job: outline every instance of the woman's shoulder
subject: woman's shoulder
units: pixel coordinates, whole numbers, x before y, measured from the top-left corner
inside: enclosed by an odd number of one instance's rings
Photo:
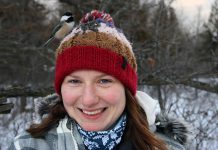
[[[168,145],[169,149],[176,150],[183,150],[185,146],[190,139],[193,135],[193,131],[190,125],[184,121],[183,120],[171,117],[170,114],[162,113],[160,107],[159,101],[154,99],[144,92],[140,91],[137,91],[136,98],[137,99],[139,104],[146,114],[149,127],[154,133]]]
[[[156,135],[166,143],[168,148],[170,149],[168,150],[185,150],[185,145],[184,145],[173,139],[168,137],[169,136],[163,135],[165,134],[156,133]]]
[[[169,117],[169,115],[163,114],[158,114],[156,117],[155,125],[153,126],[153,130],[156,135],[165,142],[170,150],[185,150],[185,147],[186,145],[190,140],[193,136],[193,131],[190,125],[186,122],[182,120],[176,119],[178,118]]]
[[[50,150],[52,148],[56,147],[57,140],[57,136],[54,131],[53,129],[48,132],[42,137],[36,138],[32,137],[32,135],[26,131],[21,132],[18,136],[15,137],[9,148],[9,150],[26,149],[33,149],[31,150],[37,149]]]

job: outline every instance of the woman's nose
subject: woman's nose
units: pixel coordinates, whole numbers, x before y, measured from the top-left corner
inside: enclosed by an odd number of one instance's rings
[[[94,85],[85,85],[84,88],[82,99],[82,101],[83,105],[87,107],[91,107],[95,105],[99,102],[99,99],[97,95],[97,91]]]

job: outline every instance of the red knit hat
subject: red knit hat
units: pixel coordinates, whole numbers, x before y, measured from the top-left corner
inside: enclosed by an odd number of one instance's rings
[[[74,71],[82,69],[87,69],[100,71],[113,76],[119,80],[120,80],[123,85],[130,90],[130,92],[134,95],[136,94],[137,86],[137,73],[136,75],[137,67],[135,57],[131,45],[124,35],[116,28],[114,26],[113,20],[110,15],[96,10],[94,10],[91,12],[86,14],[80,21],[80,25],[73,29],[73,31],[69,35],[65,37],[56,51],[56,57],[55,84],[55,89],[58,94],[61,95],[61,85],[65,77]]]

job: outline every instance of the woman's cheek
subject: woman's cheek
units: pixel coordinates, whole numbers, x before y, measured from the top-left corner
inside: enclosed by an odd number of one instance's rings
[[[110,91],[105,92],[104,99],[105,100],[109,103],[114,104],[118,102],[123,98],[125,98],[123,96],[125,92],[119,89],[113,89]]]
[[[76,93],[65,89],[63,90],[62,91],[62,98],[64,102],[64,103],[69,105],[74,103],[76,98],[76,95],[72,93]]]

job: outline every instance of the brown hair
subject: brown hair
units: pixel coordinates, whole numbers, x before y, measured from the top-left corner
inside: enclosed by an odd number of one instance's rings
[[[139,105],[136,99],[131,93],[129,90],[126,90],[126,104],[127,102],[126,109],[127,115],[128,117],[126,130],[127,130],[125,137],[127,139],[131,139],[129,138],[133,139],[131,140],[133,144],[136,149],[145,150],[167,150],[167,147],[165,143],[149,130],[149,126],[148,124],[147,117],[144,111]]]
[[[131,141],[136,149],[151,150],[167,150],[165,143],[153,134],[149,129],[146,115],[142,109],[137,102],[136,98],[133,96],[129,90],[126,90],[126,102],[127,100],[126,110],[128,118],[127,123],[126,132],[124,136],[125,139],[130,139],[131,137]],[[58,103],[50,108],[50,113],[44,118],[40,124],[35,124],[31,125],[29,129],[27,129],[27,133],[28,132],[33,136],[31,137],[38,138],[44,136],[47,132],[49,130],[53,127],[58,124],[59,120],[65,117],[67,114],[63,105],[63,101],[61,99]]]

